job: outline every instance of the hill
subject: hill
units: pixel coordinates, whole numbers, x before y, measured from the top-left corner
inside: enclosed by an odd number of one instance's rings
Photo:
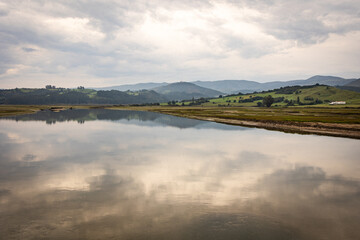
[[[202,87],[196,85],[192,83],[184,82],[179,82],[175,83],[169,84],[168,85],[155,88],[151,89],[165,96],[167,99],[172,100],[180,100],[196,98],[206,98],[218,96],[224,93],[215,90]]]
[[[262,103],[264,97],[270,95],[275,99],[273,106],[287,106],[300,105],[302,106],[311,105],[328,106],[330,102],[337,101],[347,101],[345,106],[360,105],[360,93],[344,90],[329,86],[321,85],[313,85],[311,86],[299,86],[285,87],[269,91],[265,91],[258,93],[225,96],[221,98],[210,99],[205,103],[198,101],[198,103],[204,106],[258,106],[258,104]],[[196,105],[196,102],[185,102],[184,105]]]
[[[343,86],[357,87],[360,87],[360,79],[358,79],[356,80],[351,82]]]
[[[98,91],[91,89],[67,89],[63,88],[45,89],[35,89],[24,88],[20,89],[0,90],[0,104],[36,104],[40,105],[55,104],[134,104],[157,103],[168,101],[165,97],[153,91],[146,90],[135,92],[123,92],[115,90],[107,91]]]
[[[353,91],[358,92],[360,92],[360,79],[358,79],[356,80],[351,82],[343,86],[336,86],[339,88],[345,90]]]
[[[337,86],[337,88],[345,90],[353,91],[358,92],[360,92],[360,87],[348,86]]]

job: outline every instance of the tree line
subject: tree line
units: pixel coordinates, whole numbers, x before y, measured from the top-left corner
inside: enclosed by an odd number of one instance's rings
[[[38,105],[55,104],[143,104],[147,103],[152,104],[166,101],[167,99],[161,95],[153,91],[144,90],[134,93],[121,92],[116,90],[106,91],[99,91],[88,89],[81,87],[74,89],[57,88],[54,86],[48,85],[44,88],[40,89],[18,89],[20,88],[5,90],[0,90],[0,104],[34,104]]]

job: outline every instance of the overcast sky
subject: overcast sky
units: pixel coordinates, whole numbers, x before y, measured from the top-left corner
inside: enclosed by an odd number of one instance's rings
[[[243,79],[263,82],[279,80],[305,79],[314,75],[332,75],[348,78],[360,78],[360,0],[262,0],[224,1],[190,0],[102,0],[64,0],[54,1],[40,0],[36,1],[0,0],[0,88],[27,87],[43,87],[48,84],[64,87],[89,86],[106,86],[144,82],[169,82],[202,80]]]

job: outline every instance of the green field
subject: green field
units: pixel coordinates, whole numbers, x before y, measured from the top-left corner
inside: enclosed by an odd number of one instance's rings
[[[273,103],[272,107],[283,107],[291,105],[296,106],[334,107],[345,107],[343,106],[334,106],[329,104],[330,102],[337,101],[346,101],[346,107],[360,107],[360,93],[339,89],[334,87],[318,85],[320,86],[288,87],[275,90],[258,93],[246,94],[227,96],[219,98],[207,99],[207,101],[198,105],[206,107],[222,107],[226,106],[233,107],[254,107],[258,105],[258,103],[263,103],[261,98],[270,95],[276,100],[281,100],[281,101]],[[193,104],[197,105],[196,101],[186,101],[182,102],[178,102],[177,105],[183,105],[188,106]]]

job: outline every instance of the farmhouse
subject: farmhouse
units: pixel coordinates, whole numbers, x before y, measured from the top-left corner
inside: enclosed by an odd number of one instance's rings
[[[344,101],[335,101],[333,102],[328,103],[331,105],[337,105],[346,104],[346,102]]]

